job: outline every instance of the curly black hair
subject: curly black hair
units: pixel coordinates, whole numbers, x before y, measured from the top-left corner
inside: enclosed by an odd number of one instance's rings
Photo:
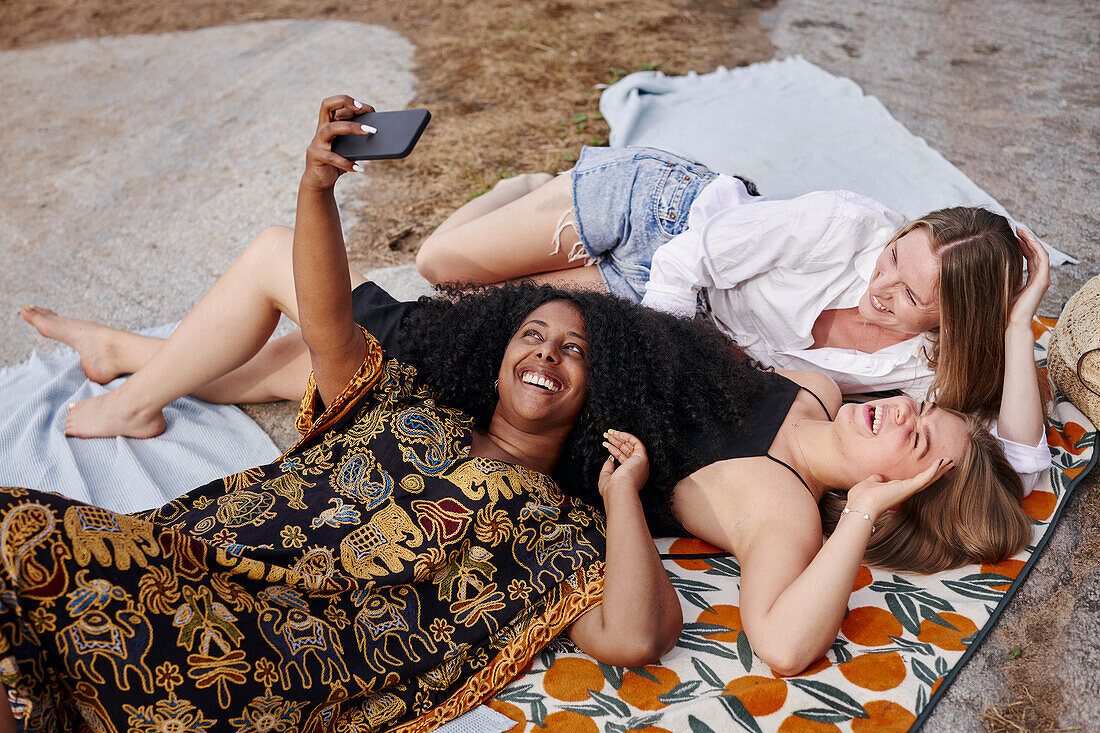
[[[704,464],[697,451],[698,441],[716,430],[740,429],[745,406],[762,389],[760,366],[734,348],[728,338],[708,324],[669,316],[621,299],[593,292],[561,290],[524,283],[502,287],[478,289],[442,298],[422,298],[404,319],[399,338],[409,361],[435,389],[441,402],[469,413],[481,428],[487,428],[498,400],[493,386],[508,342],[530,312],[550,301],[563,300],[576,304],[583,316],[588,344],[588,401],[569,436],[555,476],[563,490],[602,507],[597,488],[598,473],[607,456],[601,434],[609,428],[630,432],[644,441],[650,460],[650,477],[641,497],[649,515],[658,527],[672,526],[671,487]]]

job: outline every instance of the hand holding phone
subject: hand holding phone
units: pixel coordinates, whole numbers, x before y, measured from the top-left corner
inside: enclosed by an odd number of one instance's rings
[[[411,152],[432,117],[427,109],[415,109],[398,111],[365,113],[352,118],[352,122],[376,128],[376,133],[364,135],[344,135],[333,138],[331,147],[332,151],[350,161],[404,158]]]

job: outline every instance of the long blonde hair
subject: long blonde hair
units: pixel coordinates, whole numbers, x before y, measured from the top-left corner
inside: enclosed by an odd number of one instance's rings
[[[883,514],[877,521],[864,557],[866,563],[885,569],[904,572],[935,573],[969,564],[997,562],[1022,550],[1032,540],[1032,525],[1022,508],[1023,489],[1021,479],[1006,459],[1001,444],[974,417],[957,413],[967,424],[970,444],[960,464],[937,481],[905,501],[892,513]],[[846,498],[844,491],[829,491],[819,505],[825,532],[831,533],[839,520]]]
[[[932,344],[927,357],[934,376],[928,396],[942,406],[988,418],[993,416],[1000,404],[1005,361],[1004,336],[1012,301],[1023,282],[1023,250],[1006,217],[978,207],[955,207],[934,211],[906,225],[890,242],[889,247],[900,237],[918,227],[924,228],[931,241],[932,252],[939,259],[938,300],[940,324],[933,332]]]

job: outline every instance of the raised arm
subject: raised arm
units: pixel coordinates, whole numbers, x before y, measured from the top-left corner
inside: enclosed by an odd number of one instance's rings
[[[580,617],[569,629],[569,635],[582,650],[602,662],[619,666],[634,667],[652,663],[674,646],[682,629],[682,613],[677,595],[663,566],[648,529],[638,494],[648,477],[648,459],[644,446],[636,437],[623,432],[608,431],[606,445],[611,454],[601,470],[599,485],[607,518],[607,549],[602,603]]]
[[[1005,365],[1001,404],[998,418],[997,431],[1000,438],[1029,446],[1037,446],[1045,432],[1043,405],[1037,380],[1034,356],[1034,340],[1031,328],[1032,320],[1050,284],[1049,255],[1037,240],[1021,228],[1016,231],[1026,257],[1028,274],[1026,283],[1012,305],[1005,334]]]
[[[797,674],[825,654],[834,642],[841,625],[857,573],[872,533],[873,522],[885,511],[933,482],[951,467],[950,459],[942,459],[911,479],[884,482],[877,476],[863,481],[848,492],[847,507],[852,511],[843,515],[832,534],[816,553],[808,545],[808,534],[818,537],[817,533],[800,533],[790,515],[756,525],[748,542],[743,544],[738,555],[742,570],[740,597],[741,618],[755,654],[777,673],[785,675]],[[797,520],[817,522],[816,509]]]
[[[306,152],[306,166],[299,187],[292,256],[295,290],[303,339],[309,351],[318,392],[325,404],[329,404],[344,388],[361,365],[366,352],[365,341],[352,316],[351,289],[347,258],[334,191],[335,182],[345,172],[363,169],[331,151],[332,139],[338,135],[370,134],[371,129],[350,121],[353,116],[375,110],[345,95],[329,97],[322,102],[316,134]]]

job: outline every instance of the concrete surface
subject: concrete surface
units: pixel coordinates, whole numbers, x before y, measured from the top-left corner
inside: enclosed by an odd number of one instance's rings
[[[1041,313],[1056,316],[1065,300],[1100,268],[1100,4],[1070,0],[923,0],[881,0],[872,4],[855,0],[782,0],[763,17],[778,57],[797,54],[835,74],[850,77],[882,101],[896,118],[944,155],[1052,245],[1081,259],[1080,265],[1057,267]],[[1095,558],[1078,551],[1083,537],[1099,529],[1083,519],[1082,504],[1100,480],[1096,471],[1076,491],[1050,543],[999,624],[937,706],[924,729],[930,733],[985,730],[977,716],[987,704],[1011,699],[1009,677],[1017,674],[1006,654],[1021,643],[1027,655],[1041,655],[1043,668],[1023,676],[1042,685],[1034,695],[1056,697],[1057,727],[1100,731],[1100,677],[1094,668],[1100,649],[1100,571]]]
[[[264,226],[293,223],[296,187],[322,98],[345,91],[381,109],[402,109],[414,98],[413,48],[401,35],[382,28],[347,22],[274,21],[176,34],[86,40],[0,54],[0,157],[5,163],[0,189],[0,319],[0,366],[25,360],[32,348],[52,350],[54,345],[38,336],[16,315],[19,305],[30,303],[133,330],[180,319]],[[343,202],[366,195],[368,176],[346,176],[337,189]]]

